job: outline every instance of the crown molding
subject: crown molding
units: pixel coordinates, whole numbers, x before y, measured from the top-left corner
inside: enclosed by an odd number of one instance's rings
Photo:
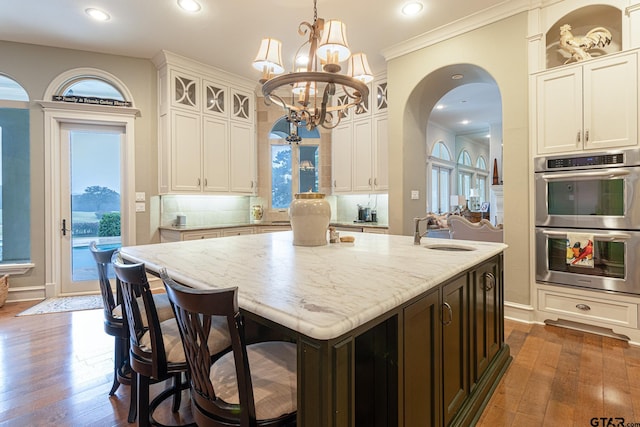
[[[382,50],[382,54],[387,61],[435,44],[454,37],[482,27],[517,14],[528,11],[533,7],[532,3],[536,3],[535,1],[527,0],[506,0],[499,4],[449,24],[439,27],[403,42]]]
[[[167,65],[180,67],[186,70],[198,73],[204,76],[209,76],[214,79],[222,79],[228,84],[242,86],[248,89],[252,89],[256,87],[256,81],[248,79],[238,75],[233,74],[217,67],[200,62],[180,55],[166,50],[160,50],[151,60],[158,70]]]

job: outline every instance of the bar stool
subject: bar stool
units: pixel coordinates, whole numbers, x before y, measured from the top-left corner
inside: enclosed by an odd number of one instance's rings
[[[118,248],[104,249],[98,248],[94,240],[89,247],[97,266],[101,294],[103,303],[104,317],[104,329],[107,334],[115,337],[114,356],[114,377],[112,387],[109,393],[110,396],[114,395],[121,384],[131,385],[131,375],[129,363],[129,331],[123,319],[121,290],[116,277],[116,296],[114,297],[109,276],[109,267],[112,263],[112,257]],[[173,312],[167,294],[153,294],[153,296],[159,319],[163,321],[173,317]],[[129,422],[135,421],[137,409],[135,392],[132,388],[130,399],[130,406],[128,418]]]
[[[130,347],[129,357],[132,374],[132,394],[135,389],[137,400],[139,426],[160,425],[153,417],[154,410],[166,399],[173,396],[172,412],[177,412],[180,406],[181,391],[188,388],[188,383],[182,379],[187,370],[187,366],[179,329],[174,317],[161,322],[157,313],[155,301],[148,282],[144,263],[125,264],[117,258],[117,252],[113,259],[113,266],[120,283],[127,324],[129,329]],[[224,352],[231,344],[226,323],[222,319],[214,325],[215,335],[207,342],[207,346],[212,355]],[[151,383],[162,382],[173,378],[173,385],[167,388],[150,401],[149,388]]]
[[[237,298],[237,287],[205,290],[186,287],[173,281],[162,269],[161,275],[171,302],[174,306],[176,320],[180,330],[189,368],[191,387],[191,404],[195,422],[201,427],[240,426],[244,427],[267,426],[295,426],[297,413],[297,356],[295,343],[280,341],[270,341],[246,345],[244,331],[244,320],[239,310]],[[232,350],[212,361],[211,354],[201,343],[209,339],[220,316],[227,322],[231,336]]]

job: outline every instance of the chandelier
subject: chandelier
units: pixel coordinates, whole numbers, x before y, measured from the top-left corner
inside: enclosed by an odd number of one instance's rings
[[[287,112],[287,120],[296,127],[305,126],[311,131],[319,125],[329,130],[338,125],[341,119],[346,116],[348,109],[355,108],[356,113],[364,112],[368,102],[369,89],[367,85],[373,78],[365,53],[351,54],[346,38],[346,25],[340,21],[317,18],[317,0],[314,0],[314,14],[313,23],[303,22],[299,24],[298,31],[299,35],[309,37],[296,52],[294,60],[294,69],[285,75],[281,57],[281,42],[272,38],[264,38],[253,64],[262,74],[260,81],[266,105],[274,104],[279,105]],[[337,87],[341,87],[345,97],[341,102],[333,102]],[[348,61],[348,74],[341,74],[340,62]],[[302,58],[309,58],[305,66],[297,69],[295,63]]]

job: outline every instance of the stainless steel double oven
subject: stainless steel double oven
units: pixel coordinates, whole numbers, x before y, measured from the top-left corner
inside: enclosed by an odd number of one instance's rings
[[[580,287],[640,295],[640,150],[630,150],[583,155],[535,158],[535,204],[536,281],[560,285]],[[573,243],[573,236],[581,236],[585,241]],[[578,262],[578,258],[586,260]]]

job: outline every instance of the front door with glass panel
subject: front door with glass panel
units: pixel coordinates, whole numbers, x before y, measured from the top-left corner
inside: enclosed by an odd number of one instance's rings
[[[121,127],[67,124],[61,127],[61,193],[60,208],[61,228],[60,233],[61,255],[61,289],[63,294],[68,294],[97,291],[99,287],[96,265],[89,250],[90,242],[95,241],[99,248],[108,248],[121,247],[121,150],[124,132]]]

